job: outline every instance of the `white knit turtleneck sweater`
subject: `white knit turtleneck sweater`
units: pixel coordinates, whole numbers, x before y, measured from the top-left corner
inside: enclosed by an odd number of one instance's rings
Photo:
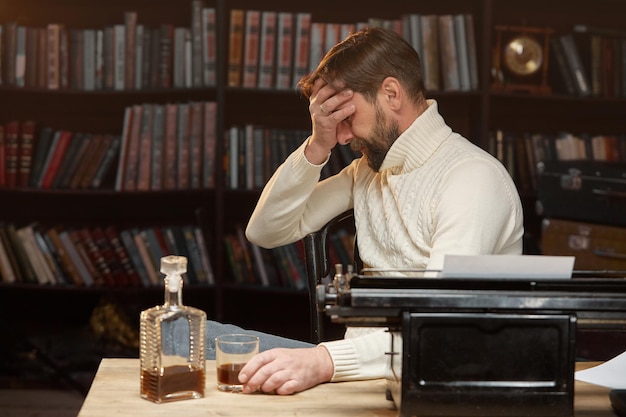
[[[337,175],[322,181],[318,181],[322,165],[311,165],[304,156],[305,143],[288,157],[266,185],[246,230],[248,239],[264,247],[274,247],[297,241],[309,233],[318,230],[333,217],[354,207],[359,253],[365,265],[376,268],[441,269],[444,254],[521,254],[523,230],[522,206],[515,186],[509,174],[497,159],[451,130],[440,115],[435,101],[429,99],[429,107],[393,144],[378,173],[371,170],[364,159],[356,160]],[[335,365],[333,381],[382,377],[385,373],[387,360],[384,353],[390,349],[390,339],[386,332],[379,330],[372,333],[322,344],[329,350]]]

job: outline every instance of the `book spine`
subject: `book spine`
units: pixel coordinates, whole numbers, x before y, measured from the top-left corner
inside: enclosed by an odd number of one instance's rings
[[[175,28],[173,24],[165,23],[167,24],[161,24],[160,29],[159,58],[158,75],[158,86],[162,88],[171,88],[173,85],[173,72],[174,60],[173,54],[174,32]]]
[[[135,66],[137,42],[137,24],[138,14],[134,11],[126,11],[124,14],[125,41],[124,50],[125,57],[124,60],[124,88],[128,90],[135,88]]]
[[[191,35],[187,27],[175,27],[174,32],[173,54],[174,58],[173,73],[173,88],[185,88],[185,72],[186,46],[187,38]]]
[[[135,61],[134,76],[135,82],[133,88],[137,90],[142,89],[143,83],[143,78],[144,72],[143,72],[145,43],[144,42],[145,38],[144,34],[145,26],[142,24],[137,24],[135,30],[135,52],[134,63]]]
[[[61,285],[67,282],[60,264],[58,257],[54,251],[54,247],[49,242],[46,238],[43,229],[34,224],[33,228],[33,232],[35,240],[42,253],[47,264],[53,276],[53,283],[57,285]]]
[[[203,267],[201,257],[196,239],[193,228],[192,226],[183,226],[182,229],[189,256],[189,262],[190,266],[194,271],[196,280],[193,284],[207,284],[208,282],[206,272]]]
[[[570,73],[572,74],[578,95],[583,96],[587,96],[591,94],[591,91],[589,81],[572,34],[570,33],[563,35],[559,38],[563,48]]]
[[[203,56],[202,27],[202,16],[203,0],[192,0],[191,5],[191,28],[190,32],[191,38],[191,87],[203,87]]]
[[[138,159],[137,164],[137,172],[136,183],[133,189],[146,191],[150,189],[152,140],[153,136],[154,110],[158,105],[148,104],[144,104],[142,107],[142,113],[137,154]]]
[[[300,79],[308,73],[309,63],[309,55],[311,39],[311,13],[298,13],[296,16],[296,30],[295,45],[294,68],[292,80],[292,88],[296,88]]]
[[[140,253],[134,239],[133,232],[130,230],[126,229],[119,231],[119,238],[138,276],[140,282],[140,286],[149,287],[152,285],[151,279],[144,264]]]
[[[47,79],[46,83],[48,89],[56,90],[60,88],[60,43],[61,25],[54,23],[47,25],[47,41],[46,45],[47,65]]]
[[[79,179],[79,187],[83,189],[90,188],[92,182],[97,172],[101,167],[106,156],[113,144],[114,140],[114,136],[110,134],[105,134],[101,136],[100,145],[95,151],[91,160],[87,168]]]
[[[125,90],[125,82],[126,66],[125,62],[126,54],[126,28],[124,24],[118,24],[114,26],[113,63],[113,89],[118,90]]]
[[[103,229],[99,228],[95,228],[94,236],[99,246],[103,247],[105,252],[113,252],[107,256],[111,259],[110,263],[115,265],[116,271],[119,267],[119,271],[116,273],[117,285],[125,287],[129,286],[134,287],[140,287],[141,283],[140,279],[121,240],[119,232],[117,228],[113,226],[108,226]]]
[[[29,183],[29,179],[32,168],[33,156],[35,143],[36,127],[35,121],[29,120],[21,123],[18,156],[17,179],[17,187],[27,187]]]
[[[121,152],[115,189],[119,191],[123,190],[128,191],[134,191],[137,187],[137,173],[139,165],[139,157],[140,135],[142,123],[143,105],[135,105],[127,111],[127,116],[124,120],[124,143]]]
[[[206,283],[211,285],[215,285],[215,278],[213,269],[208,249],[203,231],[200,227],[194,226],[193,229],[194,234],[196,243],[198,248],[200,259],[206,278]]]
[[[121,143],[121,136],[117,135],[112,135],[109,145],[101,162],[94,174],[89,185],[90,188],[97,189],[101,188],[106,179],[113,171],[115,167],[114,163],[118,159]]]
[[[308,71],[313,72],[316,68],[320,62],[325,52],[324,50],[325,40],[325,31],[326,31],[324,22],[312,22],[310,32],[310,42],[309,65]]]
[[[146,155],[145,151],[152,155],[150,155],[150,164],[149,185],[147,184],[150,190],[163,190],[163,166],[164,150],[165,106],[160,104],[154,104],[153,108],[152,135],[151,146],[143,145],[142,151],[142,155]],[[142,187],[138,186],[138,189],[143,189]]]
[[[103,286],[103,279],[95,266],[90,259],[84,244],[81,240],[77,229],[71,228],[66,228],[60,232],[59,236],[65,247],[70,258],[76,267],[82,281],[87,286]]]
[[[165,116],[163,140],[163,157],[162,161],[163,166],[162,171],[162,187],[166,190],[172,190],[176,189],[177,183],[177,128],[178,108],[177,104],[169,103],[165,105]]]
[[[103,30],[103,89],[108,90],[115,90],[115,78],[116,66],[115,51],[116,47],[115,32],[116,31],[114,26],[106,26]]]
[[[54,278],[51,271],[48,267],[41,251],[35,240],[32,225],[27,225],[27,226],[17,229],[16,233],[22,244],[26,256],[30,264],[35,275],[36,280],[40,285],[53,284],[54,282]]]
[[[459,71],[458,54],[456,42],[455,29],[452,15],[438,15],[439,41],[439,48],[443,91],[458,91],[460,88],[460,80]]]
[[[424,77],[425,88],[432,91],[440,89],[439,64],[439,39],[438,20],[437,15],[422,15],[420,21],[420,26],[422,33],[421,37],[423,44],[422,48],[423,52],[422,61],[422,66]]]
[[[5,126],[5,142],[4,146],[5,154],[5,183],[8,188],[15,188],[17,185],[17,176],[19,160],[19,137],[20,123],[17,121],[10,121]]]
[[[474,25],[474,19],[472,14],[464,14],[465,22],[466,39],[468,52],[468,60],[470,80],[470,89],[476,91],[479,87],[479,79],[478,62],[476,42],[476,37]]]
[[[77,189],[81,188],[83,179],[97,162],[97,160],[101,154],[104,143],[104,135],[100,134],[93,134],[95,135],[88,134],[89,139],[82,139],[89,141],[89,144],[85,144],[83,148],[83,153],[76,158],[79,162],[75,170],[68,179],[69,183],[68,186],[72,189]]]
[[[52,140],[53,130],[49,126],[44,126],[39,130],[38,135],[39,136],[35,144],[31,171],[28,184],[29,187],[36,187],[38,183],[38,180],[42,170],[44,162]],[[4,185],[4,179],[2,178],[4,171],[3,167],[4,155],[1,148],[2,148],[3,141],[0,136],[0,168],[0,185]],[[2,137],[4,126],[0,126],[0,135]]]
[[[18,282],[18,279],[14,271],[10,257],[9,252],[10,254],[11,248],[6,248],[4,239],[0,239],[0,269],[1,281],[9,284]],[[5,226],[0,226],[1,227]]]
[[[69,186],[70,179],[79,164],[81,160],[81,147],[84,143],[83,139],[83,135],[79,133],[74,133],[72,137],[71,141],[65,154],[58,172],[50,188],[64,188]]]
[[[17,44],[17,32],[18,24],[14,21],[4,22],[3,31],[4,44],[3,47],[4,50],[2,56],[4,60],[2,71],[3,80],[3,84],[8,86],[16,84],[16,77],[15,70],[16,66]]]
[[[138,252],[141,259],[141,262],[147,273],[149,280],[150,286],[156,286],[160,285],[159,277],[156,269],[150,254],[148,251],[147,245],[143,236],[140,230],[133,230],[132,235],[133,240]]]
[[[190,153],[190,176],[189,189],[197,189],[201,188],[202,180],[202,160],[203,154],[202,149],[203,113],[203,102],[192,102],[190,105],[190,141],[189,145]]]
[[[340,41],[341,24],[337,23],[332,23],[328,22],[325,26],[324,47],[324,54],[326,53]]]
[[[167,255],[160,243],[155,232],[155,228],[150,227],[148,228],[142,229],[138,232],[143,241],[147,251],[148,257],[153,268],[158,278],[160,275],[160,261],[162,257]],[[146,259],[143,260],[146,262]]]
[[[564,89],[567,94],[572,95],[576,95],[576,87],[574,84],[573,76],[569,70],[564,51],[560,42],[558,38],[550,38],[551,52],[551,56],[553,56],[558,72],[560,76],[559,79],[562,84]]]
[[[243,73],[242,86],[250,88],[257,86],[258,72],[259,58],[260,24],[261,12],[258,10],[247,10],[245,23],[244,42],[243,69]]]
[[[104,29],[96,29],[95,33],[96,37],[95,42],[95,58],[94,63],[95,90],[104,90]]]
[[[61,131],[59,135],[58,141],[53,149],[51,149],[52,154],[41,183],[39,187],[49,189],[50,188],[55,176],[56,176],[60,165],[72,137],[72,133],[68,131]]]
[[[121,258],[116,245],[121,245],[113,227],[105,229],[101,227],[93,227],[89,232],[103,259],[103,268],[109,271],[112,282],[111,285],[119,287],[126,287],[131,286],[131,279],[123,265]]]
[[[148,89],[152,87],[153,59],[153,42],[154,30],[150,27],[144,24],[143,29],[141,44],[142,42],[141,69],[141,80],[140,89]]]
[[[217,137],[217,102],[204,102],[203,141],[202,148],[203,150],[202,173],[203,188],[211,188],[215,187],[215,177]]]
[[[252,255],[254,260],[253,263],[255,267],[255,270],[258,274],[261,285],[266,287],[270,286],[270,282],[267,270],[267,266],[264,258],[262,252],[264,250],[257,245],[252,243],[250,244]]]
[[[470,72],[469,55],[468,44],[466,36],[467,31],[465,25],[466,25],[465,16],[462,14],[457,14],[453,16],[453,22],[457,54],[458,56],[458,65],[460,85],[460,91],[468,91],[471,89],[470,80]]]
[[[100,248],[97,244],[89,229],[85,227],[76,230],[76,241],[79,241],[83,247],[88,260],[93,266],[98,273],[98,279],[95,279],[99,286],[115,287],[117,284],[112,272]]]
[[[15,68],[15,85],[18,87],[25,87],[26,65],[26,36],[27,30],[26,26],[20,25],[17,27],[16,38],[16,45]]]
[[[235,87],[241,86],[242,78],[243,49],[244,37],[245,11],[241,9],[233,9],[230,16],[229,39],[228,68],[228,86]]]
[[[30,283],[39,283],[37,275],[29,258],[22,240],[18,234],[17,228],[12,224],[8,224],[6,227],[6,231],[12,247],[14,250],[15,256],[20,268],[23,282]]]
[[[208,87],[215,86],[216,82],[216,9],[212,8],[206,7],[202,9],[202,27],[203,31],[202,36],[203,46],[203,50],[202,54],[203,58],[203,76],[204,86]]]
[[[0,222],[0,241],[5,249],[8,259],[8,263],[5,267],[10,270],[7,275],[15,278],[13,282],[23,282],[24,278],[21,269],[16,251],[12,244],[12,241],[9,235],[8,228],[11,226]]]
[[[293,14],[289,12],[278,12],[277,47],[277,61],[276,84],[276,88],[285,90],[291,88],[291,82],[293,63],[293,39],[294,31]]]
[[[93,29],[85,29],[83,32],[83,60],[82,64],[83,68],[83,80],[82,89],[86,91],[91,91],[95,89],[96,81],[95,59],[96,55],[96,31]]]
[[[54,252],[56,253],[62,267],[64,273],[67,277],[66,282],[70,282],[77,286],[81,286],[85,284],[82,280],[76,266],[73,262],[60,236],[61,230],[57,228],[49,228],[44,234],[45,239],[50,242],[51,247],[54,247]]]
[[[48,79],[47,81],[48,73],[47,59],[48,37],[48,26],[39,28],[36,32],[37,41],[36,42],[37,46],[36,65],[35,86],[44,89],[48,88]]]
[[[258,87],[263,88],[271,88],[274,86],[276,37],[277,23],[277,16],[276,12],[270,11],[263,11],[262,14],[261,24],[259,61]]]
[[[178,110],[177,149],[177,189],[188,189],[190,184],[190,178],[191,174],[190,167],[191,163],[190,148],[190,114],[191,112],[189,103],[180,103]]]

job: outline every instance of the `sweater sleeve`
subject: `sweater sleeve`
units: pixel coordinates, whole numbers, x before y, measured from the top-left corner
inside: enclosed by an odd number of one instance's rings
[[[310,233],[318,230],[335,216],[352,207],[352,173],[354,169],[351,164],[339,173],[320,182],[320,173],[326,162],[320,165],[311,164],[303,154],[308,141],[297,148],[276,171],[267,183],[251,216],[246,229],[246,237],[252,242],[267,249],[295,242]]]
[[[507,172],[495,161],[480,159],[472,159],[464,162],[449,171],[443,180],[434,204],[436,215],[433,216],[435,230],[428,268],[436,270],[441,268],[445,254],[475,255],[486,254],[520,254],[523,228],[521,203],[513,182]]]
[[[389,333],[386,329],[380,329],[371,333],[356,337],[321,343],[329,352],[334,364],[334,372],[331,381],[336,382],[354,380],[373,379],[385,377],[388,372],[388,356],[384,353],[390,351],[391,345],[391,337]]]

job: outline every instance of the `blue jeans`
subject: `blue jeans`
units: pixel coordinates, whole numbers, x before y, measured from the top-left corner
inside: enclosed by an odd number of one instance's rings
[[[206,325],[206,360],[215,360],[215,338],[221,334],[234,333],[244,333],[258,336],[260,340],[259,350],[262,351],[278,347],[287,348],[305,348],[314,347],[315,345],[310,343],[256,331],[248,330],[242,328],[231,324],[225,324],[215,321],[207,320]]]

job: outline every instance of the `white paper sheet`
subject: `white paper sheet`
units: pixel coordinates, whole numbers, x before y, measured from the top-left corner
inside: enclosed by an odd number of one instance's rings
[[[575,259],[573,256],[516,255],[446,255],[440,277],[445,278],[488,278],[511,279],[525,279],[529,278],[536,279],[564,279],[571,278]]]
[[[616,357],[597,366],[583,370],[575,372],[575,379],[578,380],[614,389],[626,389],[626,351]]]

